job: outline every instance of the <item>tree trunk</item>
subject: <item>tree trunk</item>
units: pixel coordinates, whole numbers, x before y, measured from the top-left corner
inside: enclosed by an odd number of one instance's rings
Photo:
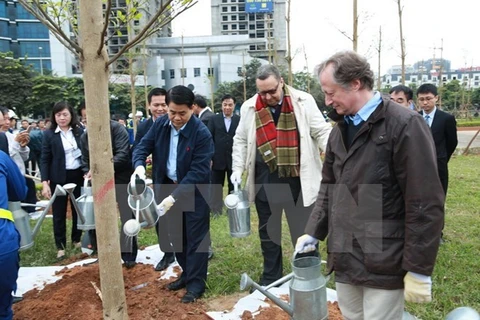
[[[290,27],[291,11],[291,0],[287,0],[288,4],[287,14],[286,18],[287,26],[287,39],[288,55],[286,61],[287,59],[288,67],[288,85],[293,86],[292,62],[293,58],[292,59],[291,44],[291,31]]]
[[[379,32],[379,43],[377,51],[378,51],[378,76],[377,85],[377,89],[380,93],[381,89],[381,82],[382,84],[381,77],[381,60],[382,38],[382,34],[381,27],[380,25]]]
[[[96,213],[96,226],[101,288],[103,299],[103,313],[104,319],[128,319],[121,262],[116,200],[115,195],[114,174],[112,160],[112,153],[108,91],[108,71],[106,67],[108,60],[108,55],[105,48],[98,54],[101,37],[100,33],[103,28],[102,0],[89,0],[87,1],[79,1],[80,33],[80,45],[84,51],[81,59],[85,88],[85,98],[87,107],[88,127],[88,135],[90,154],[90,166],[93,176],[94,209]]]

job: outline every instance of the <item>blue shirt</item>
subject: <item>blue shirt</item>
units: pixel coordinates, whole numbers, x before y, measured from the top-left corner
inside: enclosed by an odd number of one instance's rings
[[[372,98],[358,111],[356,115],[352,116],[351,115],[347,116],[344,116],[346,123],[350,121],[352,121],[355,126],[359,124],[363,121],[367,121],[370,116],[376,109],[381,102],[382,101],[380,92],[376,92]]]
[[[167,177],[173,181],[178,181],[177,178],[177,151],[180,132],[182,130],[185,128],[186,124],[185,124],[177,131],[175,127],[173,126],[171,122],[170,121],[171,132],[170,137],[170,141],[169,154],[167,162]]]
[[[231,117],[227,117],[224,115],[223,114],[225,127],[226,128],[226,132],[228,132],[231,124],[232,119]]]

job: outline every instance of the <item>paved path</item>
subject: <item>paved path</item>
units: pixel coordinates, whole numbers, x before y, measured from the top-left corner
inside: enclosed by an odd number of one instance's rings
[[[457,131],[458,140],[458,144],[457,148],[465,148],[473,137],[477,131],[473,131]],[[480,134],[479,134],[471,145],[470,148],[479,148],[480,146]]]

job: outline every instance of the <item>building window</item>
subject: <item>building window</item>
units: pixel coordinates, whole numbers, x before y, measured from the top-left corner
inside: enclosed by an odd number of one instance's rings
[[[20,56],[24,56],[27,55],[30,57],[39,57],[41,58],[50,57],[50,46],[48,42],[30,41],[21,41],[20,43],[19,41],[20,52]]]
[[[479,76],[475,76],[474,79],[475,80],[479,80]]]
[[[250,14],[249,17],[249,21],[255,21],[255,15],[254,14]]]
[[[185,68],[180,68],[181,78],[186,78],[187,76],[187,69]]]
[[[208,76],[213,76],[214,74],[214,68],[208,68]]]
[[[237,16],[236,15],[232,15],[231,17],[231,21],[237,21]]]
[[[244,10],[245,12],[245,6],[243,5],[239,5],[238,10],[243,12]]]
[[[224,15],[226,16],[222,16],[222,21],[228,21],[228,16]]]
[[[201,69],[199,68],[194,68],[194,77],[200,77]]]
[[[239,26],[239,30],[246,30],[246,24],[244,23],[240,23]]]
[[[165,70],[161,70],[161,79],[164,80],[165,80]]]
[[[243,68],[241,67],[237,67],[237,74],[239,75],[243,75]]]
[[[237,25],[235,24],[234,23],[231,27],[232,30],[237,30]]]
[[[249,30],[255,30],[255,25],[251,24],[249,26]]]
[[[259,29],[263,29],[265,28],[265,24],[262,22],[257,22],[256,24],[256,28]]]
[[[264,14],[256,14],[256,18],[257,20],[261,20],[264,19]]]
[[[249,47],[251,51],[254,51],[255,49],[255,45],[250,45],[250,47]]]
[[[256,36],[258,37],[256,38],[265,38],[265,32],[261,31],[258,31]]]
[[[241,35],[245,35],[249,33],[246,31],[240,31],[239,34]]]
[[[174,79],[175,77],[175,70],[173,69],[168,70],[170,71],[170,79]]]
[[[238,18],[239,16],[239,21],[245,21],[246,19],[246,15],[244,14],[239,14]]]
[[[249,36],[249,38],[255,38],[255,34],[254,33],[250,33]]]
[[[236,6],[232,6],[231,8],[231,12],[236,12],[237,11],[237,7]]]
[[[26,38],[45,39],[49,39],[49,33],[47,28],[45,27],[40,23],[23,23],[19,22],[18,24],[17,31],[17,37],[20,38]]]
[[[228,25],[223,25],[222,28],[224,30],[228,30]]]
[[[479,82],[475,81],[477,82],[474,82],[474,86],[479,86]]]
[[[227,3],[227,0],[222,0],[222,3]]]
[[[222,12],[228,12],[228,7],[222,7]]]

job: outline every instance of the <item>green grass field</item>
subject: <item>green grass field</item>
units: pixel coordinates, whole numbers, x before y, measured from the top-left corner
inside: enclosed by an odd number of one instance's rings
[[[459,306],[470,306],[480,311],[480,264],[478,256],[480,252],[480,186],[479,182],[480,172],[480,156],[456,156],[450,162],[450,183],[446,206],[445,243],[440,248],[436,266],[433,276],[433,302],[425,305],[407,304],[407,310],[423,320],[443,319],[448,312]],[[252,234],[244,239],[232,238],[229,234],[228,220],[225,214],[211,221],[211,232],[215,256],[209,263],[208,289],[205,295],[207,299],[231,294],[239,291],[239,280],[242,273],[247,272],[253,280],[258,281],[262,270],[262,259],[257,229],[258,222],[254,207],[251,208]],[[37,238],[34,247],[21,253],[21,266],[42,266],[55,264],[56,249],[54,245],[51,219],[46,219]],[[284,274],[290,273],[289,260],[293,252],[287,225],[284,221],[282,236],[282,245],[284,249]],[[156,237],[154,229],[142,231],[139,237],[139,244],[145,246],[156,244]],[[68,256],[77,253],[79,249],[67,251]],[[321,244],[322,257],[326,257],[323,244]],[[332,280],[328,286],[335,288]]]

